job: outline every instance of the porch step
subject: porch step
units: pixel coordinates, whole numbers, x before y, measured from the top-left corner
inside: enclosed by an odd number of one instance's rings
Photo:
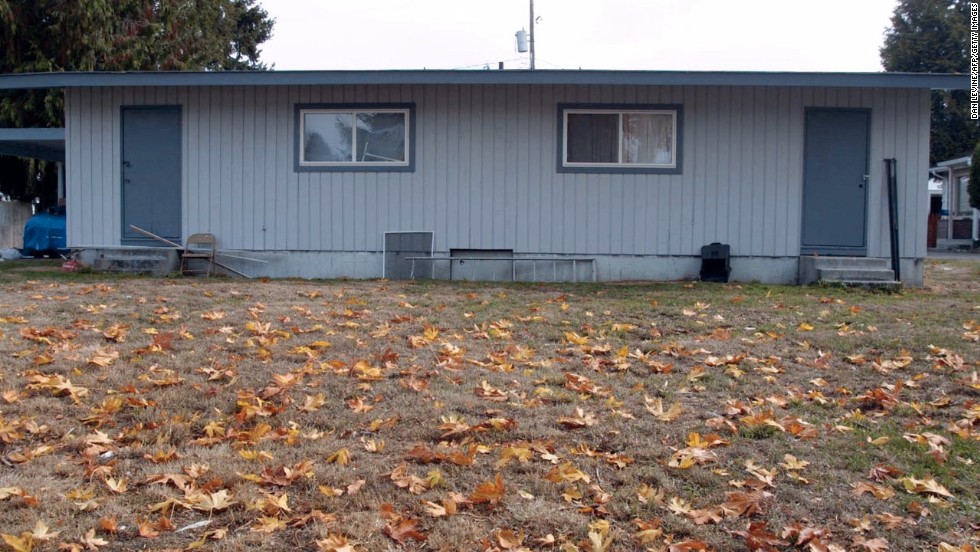
[[[147,274],[163,276],[176,272],[179,266],[179,257],[177,249],[149,247],[131,247],[123,247],[87,248],[76,252],[75,257],[82,265],[98,271]]]
[[[800,260],[799,271],[799,280],[802,285],[817,283],[832,283],[850,286],[869,287],[885,289],[898,289],[902,284],[896,280],[894,272],[890,267],[890,260],[881,258],[802,256]]]

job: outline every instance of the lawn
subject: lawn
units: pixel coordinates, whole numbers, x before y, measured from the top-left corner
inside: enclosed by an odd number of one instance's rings
[[[498,284],[431,282],[163,279],[62,273],[55,263],[0,263],[0,529],[7,549],[408,550],[652,550],[973,551],[980,540],[980,261],[935,261],[928,263],[926,287],[893,294],[841,288],[689,283],[625,284]]]

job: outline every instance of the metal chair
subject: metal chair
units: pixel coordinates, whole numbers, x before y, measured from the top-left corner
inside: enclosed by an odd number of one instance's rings
[[[209,278],[212,274],[214,270],[216,247],[216,239],[214,235],[209,233],[197,233],[189,236],[186,241],[186,245],[181,257],[181,264],[180,271],[181,275],[197,272],[198,273],[206,273]],[[207,261],[207,271],[198,270],[194,271],[188,269],[188,259],[198,259]]]

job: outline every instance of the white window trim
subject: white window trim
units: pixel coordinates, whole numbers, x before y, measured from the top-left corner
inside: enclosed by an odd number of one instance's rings
[[[305,108],[299,110],[299,166],[304,167],[408,167],[412,164],[410,158],[411,148],[411,131],[410,126],[412,122],[409,108],[365,108]],[[304,159],[305,151],[305,128],[306,114],[351,114],[354,123],[352,130],[352,152],[356,151],[357,137],[357,115],[362,113],[400,113],[404,115],[405,122],[404,129],[404,161],[359,161],[355,159],[351,161],[308,161]]]
[[[678,125],[677,110],[669,109],[598,109],[566,108],[562,110],[563,124],[562,166],[572,168],[624,168],[677,169],[677,147]],[[568,162],[568,114],[614,114],[618,116],[617,133],[617,163],[592,163]],[[671,152],[672,162],[668,164],[636,163],[626,163],[622,161],[623,127],[623,116],[632,114],[643,115],[657,114],[662,115],[670,115],[673,129],[671,140]]]

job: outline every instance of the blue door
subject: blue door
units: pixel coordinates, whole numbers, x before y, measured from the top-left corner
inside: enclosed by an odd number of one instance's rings
[[[177,243],[181,242],[181,108],[177,106],[140,106],[122,108],[122,245],[166,246],[167,245],[133,230],[132,225]]]
[[[869,141],[870,111],[863,109],[820,109],[807,109],[805,120],[804,179],[801,253],[806,254],[843,255],[866,256],[867,201],[869,161]]]

